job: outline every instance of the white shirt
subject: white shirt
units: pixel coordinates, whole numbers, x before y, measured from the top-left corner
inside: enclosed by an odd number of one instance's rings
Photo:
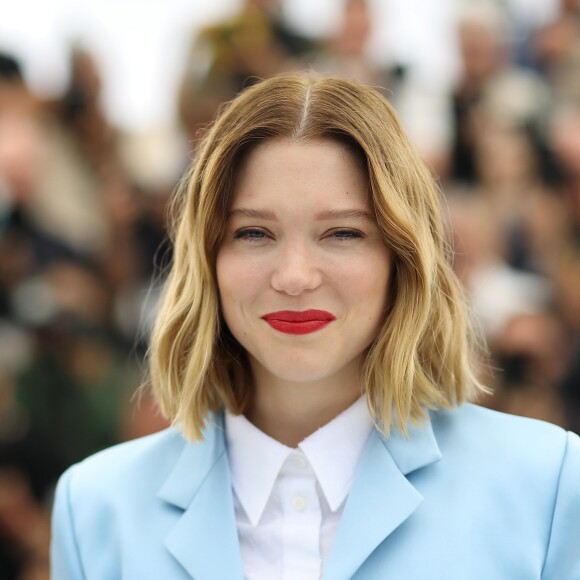
[[[365,397],[361,397],[350,407],[329,423],[302,441],[295,450],[267,436],[244,417],[226,413],[225,421],[226,435],[234,495],[236,518],[244,575],[247,580],[302,580],[319,579],[327,562],[359,460],[373,426],[366,404]]]

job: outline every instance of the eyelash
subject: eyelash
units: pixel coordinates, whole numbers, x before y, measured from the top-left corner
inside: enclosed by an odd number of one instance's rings
[[[234,240],[246,240],[251,241],[258,240],[258,241],[263,239],[268,236],[265,231],[253,228],[248,229],[239,230],[234,233]]]
[[[358,230],[348,229],[338,229],[331,232],[330,234],[337,239],[342,240],[361,239],[365,237],[363,233]]]
[[[248,229],[244,229],[234,232],[234,240],[245,240],[250,242],[250,243],[263,240],[268,237],[268,233],[263,230],[255,228],[250,228]],[[343,241],[366,238],[366,236],[359,230],[340,228],[326,233],[323,237],[332,237],[338,240]]]

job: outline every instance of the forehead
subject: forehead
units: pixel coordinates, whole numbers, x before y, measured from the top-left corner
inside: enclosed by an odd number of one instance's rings
[[[359,157],[347,145],[329,139],[325,139],[302,142],[289,139],[275,139],[263,143],[254,148],[245,156],[240,165],[235,179],[232,204],[234,207],[242,203],[264,203],[284,200],[295,203],[330,203],[368,205],[368,180],[367,173]]]

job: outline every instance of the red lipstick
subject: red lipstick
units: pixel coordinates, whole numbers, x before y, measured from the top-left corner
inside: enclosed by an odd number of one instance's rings
[[[283,311],[268,313],[262,317],[271,327],[280,332],[287,334],[299,335],[311,333],[322,329],[337,318],[329,312],[321,310],[307,310],[305,311]]]

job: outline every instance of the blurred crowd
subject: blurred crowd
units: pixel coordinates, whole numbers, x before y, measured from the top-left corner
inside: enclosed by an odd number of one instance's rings
[[[580,433],[580,8],[576,0],[562,0],[557,16],[537,26],[516,17],[505,2],[463,0],[458,5],[455,31],[461,67],[452,89],[440,91],[417,79],[408,63],[393,63],[386,69],[370,59],[366,49],[374,22],[367,0],[345,0],[342,21],[332,38],[306,39],[286,24],[274,0],[246,0],[238,15],[194,34],[182,79],[178,106],[182,147],[172,148],[173,166],[185,170],[194,147],[221,104],[258,79],[282,72],[307,69],[344,76],[378,87],[400,112],[412,137],[441,186],[445,218],[449,221],[455,253],[454,265],[472,303],[474,315],[489,344],[489,353],[481,368],[482,379],[494,391],[481,403],[500,410],[546,419]],[[0,579],[47,579],[50,504],[56,478],[68,465],[103,447],[165,427],[143,382],[143,362],[151,320],[171,252],[165,232],[165,206],[178,177],[156,167],[168,154],[159,143],[137,142],[106,122],[100,103],[102,76],[91,54],[78,45],[70,50],[71,83],[63,97],[49,101],[34,96],[24,82],[20,63],[12,54],[0,53]]]

